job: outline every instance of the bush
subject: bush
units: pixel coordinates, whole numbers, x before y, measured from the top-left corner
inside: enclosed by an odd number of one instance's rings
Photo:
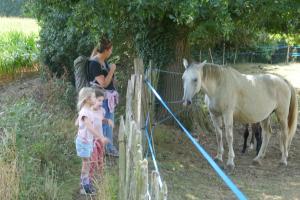
[[[90,30],[92,21],[93,21],[95,16],[92,15],[88,16],[81,16],[90,13],[86,10],[81,10],[84,14],[76,14],[77,12],[72,10],[70,5],[66,5],[66,7],[51,9],[45,6],[46,13],[43,13],[42,23],[40,23],[41,27],[40,37],[41,53],[41,61],[50,71],[60,77],[67,71],[69,76],[68,80],[74,80],[73,73],[73,62],[77,56],[82,55],[89,56],[97,42],[100,32],[95,30]],[[80,15],[82,18],[79,19]],[[78,8],[76,7],[72,9]]]
[[[26,0],[6,0],[4,1],[0,1],[0,16],[22,16],[23,14],[22,6],[23,6]]]

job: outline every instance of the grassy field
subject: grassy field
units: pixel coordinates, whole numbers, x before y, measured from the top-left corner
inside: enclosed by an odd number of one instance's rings
[[[0,79],[9,79],[17,74],[21,74],[26,72],[37,71],[38,55],[37,43],[38,37],[39,27],[36,20],[27,18],[16,18],[0,17],[0,74],[1,75]]]
[[[22,32],[26,34],[30,34],[35,33],[33,34],[38,34],[40,28],[38,25],[36,20],[31,18],[27,18],[9,17],[0,17],[0,25],[1,29],[0,30],[0,34],[7,32],[13,32],[11,31],[18,32]]]
[[[85,196],[79,194],[79,187],[81,163],[79,158],[76,155],[74,140],[76,133],[76,128],[74,125],[76,114],[75,103],[75,89],[71,84],[60,79],[50,79],[45,83],[38,76],[34,75],[32,77],[28,77],[0,86],[0,180],[6,180],[0,186],[0,197],[10,200],[18,199],[22,200],[33,199],[41,199],[86,200]],[[118,179],[118,166],[116,160],[106,160],[107,165],[105,175],[101,182],[97,182],[96,186],[100,188],[99,193],[94,199],[111,200],[117,199]]]

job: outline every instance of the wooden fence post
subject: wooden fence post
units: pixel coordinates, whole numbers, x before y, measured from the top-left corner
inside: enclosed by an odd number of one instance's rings
[[[212,54],[211,49],[210,47],[209,49],[209,53],[211,58],[211,62],[214,63]]]
[[[133,91],[132,87],[133,88],[131,80],[129,80],[128,83],[127,87],[126,100],[126,116],[125,118],[126,122],[130,120],[132,120],[133,116],[132,115],[132,99]]]
[[[152,171],[151,178],[151,198],[154,200],[158,200],[159,196],[159,184],[158,179],[159,175],[157,171]]]
[[[119,200],[121,200],[125,199],[125,185],[126,173],[125,175],[126,169],[126,161],[125,136],[126,133],[125,132],[126,130],[123,117],[122,115],[121,118],[119,129],[119,154],[120,152],[119,161]]]
[[[290,46],[288,44],[287,49],[286,62],[287,63],[289,63],[289,58]]]
[[[119,200],[146,200],[155,199],[150,196],[149,188],[148,177],[148,164],[147,160],[143,159],[142,132],[142,125],[144,124],[145,118],[141,110],[143,109],[144,111],[149,109],[149,104],[145,103],[143,108],[142,105],[142,97],[145,97],[145,102],[150,102],[149,95],[146,96],[145,84],[143,84],[143,75],[139,74],[131,75],[131,78],[128,82],[126,101],[126,116],[125,123],[122,116],[119,129],[119,149],[120,153],[119,162]],[[157,181],[160,178],[158,172],[155,176],[156,182],[153,184],[156,185],[156,190],[154,187],[154,191],[156,199],[166,199],[166,193],[164,188],[160,188]],[[143,65],[139,60],[135,60],[135,66]],[[136,71],[141,68],[136,67]]]
[[[145,158],[144,160],[140,162],[141,168],[141,180],[140,185],[141,183],[141,188],[140,199],[143,200],[149,200],[151,198],[149,193],[148,190],[149,189],[148,186],[148,162]]]
[[[201,62],[202,58],[202,53],[200,49],[199,56],[199,62]]]
[[[237,46],[235,49],[234,61],[234,65],[236,63],[237,55]]]

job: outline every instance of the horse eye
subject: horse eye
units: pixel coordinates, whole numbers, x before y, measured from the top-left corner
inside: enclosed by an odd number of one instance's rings
[[[194,81],[192,82],[197,82],[197,78],[192,80]]]

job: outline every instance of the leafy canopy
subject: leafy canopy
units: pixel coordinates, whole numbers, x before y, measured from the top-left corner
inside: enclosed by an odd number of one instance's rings
[[[113,40],[115,50],[120,53],[125,52],[131,55],[138,54],[147,62],[150,58],[159,66],[170,63],[171,60],[179,56],[180,52],[176,51],[180,42],[186,45],[201,45],[201,48],[213,47],[225,42],[232,46],[248,45],[257,39],[257,34],[261,32],[274,33],[297,34],[300,27],[300,23],[297,16],[300,14],[299,1],[295,0],[234,0],[190,0],[186,1],[174,0],[159,1],[155,0],[68,0],[62,1],[56,0],[31,0],[32,11],[39,20],[42,27],[40,44],[42,48],[43,61],[55,72],[62,74],[64,66],[71,71],[72,63],[75,57],[81,54],[89,54],[102,33],[108,33]]]

